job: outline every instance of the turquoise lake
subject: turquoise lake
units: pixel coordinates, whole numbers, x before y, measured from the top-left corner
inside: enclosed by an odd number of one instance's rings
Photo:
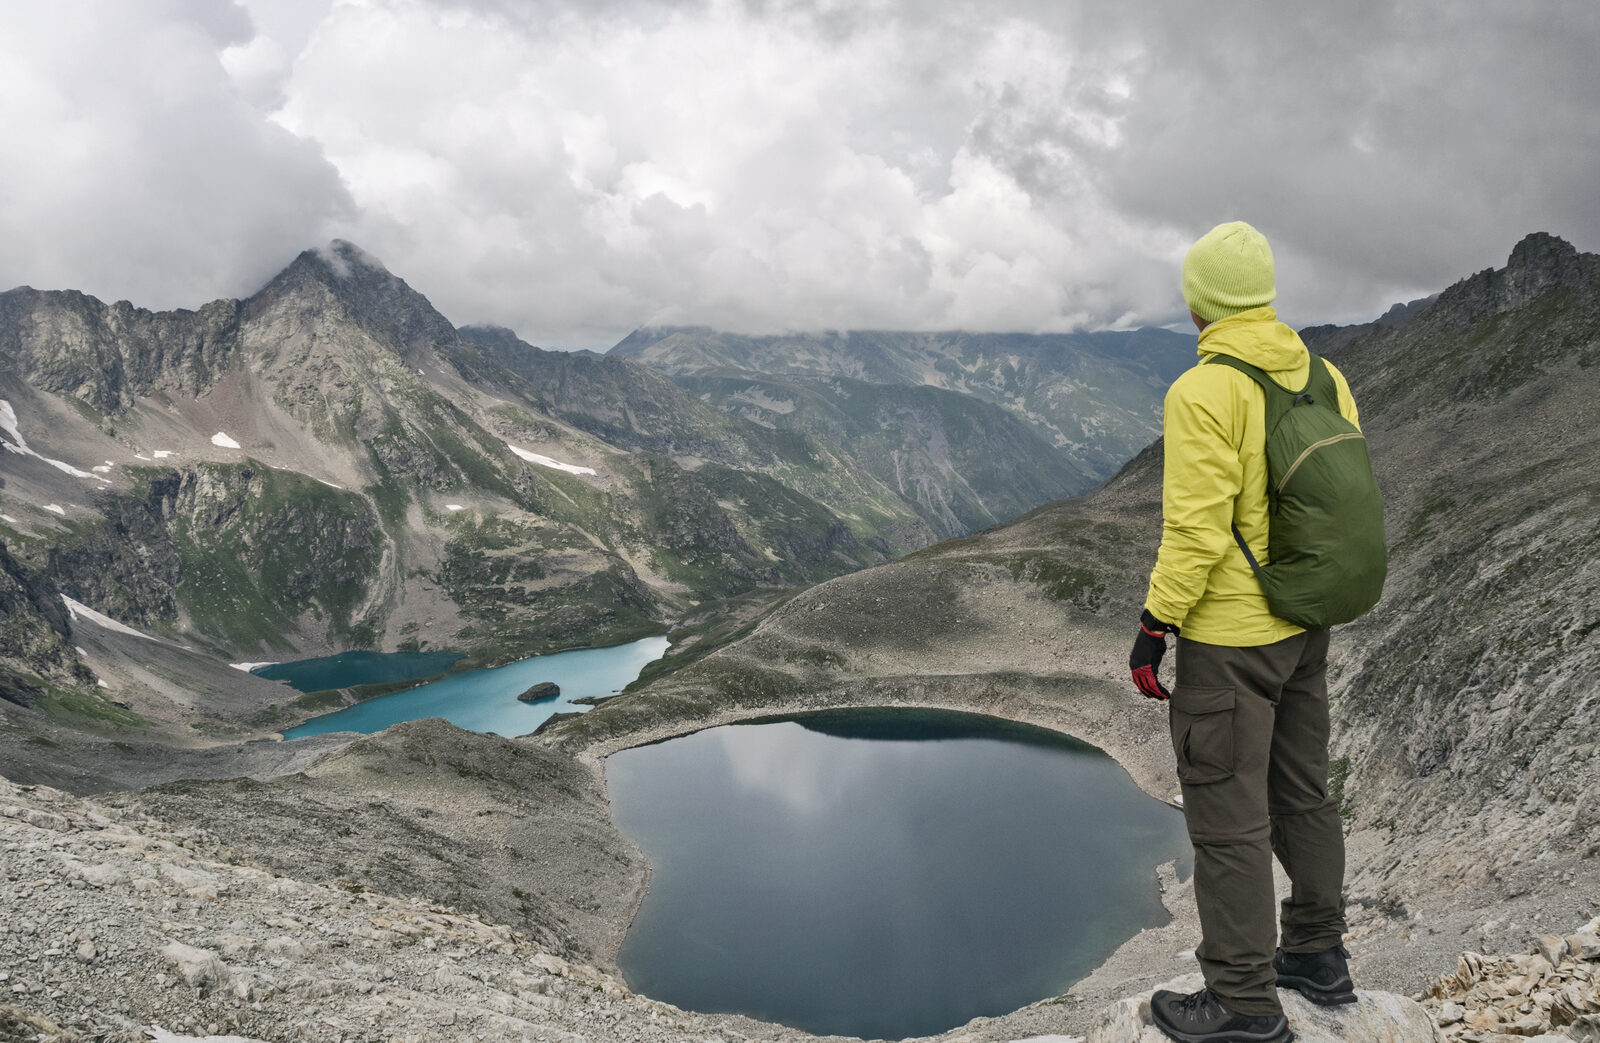
[[[613,647],[575,650],[528,658],[496,668],[458,673],[418,687],[369,700],[313,719],[284,733],[287,740],[334,731],[378,732],[398,722],[440,716],[461,728],[511,737],[532,732],[555,712],[585,711],[589,707],[570,703],[575,698],[610,696],[633,681],[647,664],[661,657],[670,643],[664,635]],[[352,660],[349,672],[337,672],[324,659],[259,669],[257,674],[269,676],[265,671],[300,666],[302,677],[315,676],[312,690],[371,682],[372,661]],[[520,703],[516,697],[538,682],[554,681],[562,691],[558,698],[538,703]],[[409,662],[405,667],[417,671],[408,676],[425,676],[446,668],[457,657],[451,656],[442,664]]]
[[[718,728],[609,756],[604,765],[615,821],[652,862],[651,886],[619,953],[619,967],[637,992],[692,1010],[742,1013],[817,1033],[893,1039],[932,1034],[1061,993],[1143,928],[1166,923],[1155,868],[1173,860],[1186,877],[1192,857],[1181,812],[1144,794],[1106,753],[1059,735],[969,714],[862,710]]]

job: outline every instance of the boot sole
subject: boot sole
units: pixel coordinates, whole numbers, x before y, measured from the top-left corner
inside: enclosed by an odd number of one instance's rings
[[[1167,1027],[1158,1020],[1152,1019],[1154,1025],[1164,1034],[1180,1043],[1291,1043],[1295,1038],[1294,1033],[1286,1026],[1278,1035],[1266,1036],[1258,1034],[1236,1032],[1220,1034],[1191,1034]]]
[[[1321,986],[1309,979],[1280,975],[1277,979],[1278,988],[1291,988],[1313,1003],[1322,1006],[1336,1006],[1357,1003],[1357,997],[1353,989],[1353,984],[1347,980],[1330,987]]]
[[[1218,1033],[1188,1033],[1165,1024],[1152,1007],[1151,1022],[1161,1032],[1180,1043],[1291,1043],[1295,1038],[1293,1031],[1285,1023],[1281,1031],[1275,1034],[1250,1033],[1238,1030]]]

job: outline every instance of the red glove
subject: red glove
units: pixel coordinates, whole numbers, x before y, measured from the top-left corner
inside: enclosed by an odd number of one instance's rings
[[[1129,661],[1129,665],[1134,683],[1144,696],[1161,700],[1168,700],[1171,694],[1160,682],[1158,676],[1159,666],[1167,648],[1165,638],[1167,633],[1178,633],[1180,627],[1157,620],[1147,609],[1141,612],[1140,626]]]

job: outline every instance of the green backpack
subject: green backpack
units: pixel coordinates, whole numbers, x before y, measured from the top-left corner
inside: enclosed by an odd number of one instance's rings
[[[1233,367],[1251,377],[1265,392],[1269,531],[1268,564],[1259,565],[1235,525],[1232,533],[1259,581],[1272,614],[1307,629],[1320,629],[1351,621],[1372,608],[1380,598],[1387,567],[1382,503],[1363,434],[1339,413],[1337,385],[1322,358],[1312,353],[1310,378],[1300,393],[1284,389],[1257,367],[1221,353],[1208,361]]]

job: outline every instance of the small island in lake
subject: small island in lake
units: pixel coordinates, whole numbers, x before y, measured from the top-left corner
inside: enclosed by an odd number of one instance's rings
[[[556,683],[547,681],[536,684],[517,696],[519,701],[528,703],[539,702],[560,697],[560,688]]]

